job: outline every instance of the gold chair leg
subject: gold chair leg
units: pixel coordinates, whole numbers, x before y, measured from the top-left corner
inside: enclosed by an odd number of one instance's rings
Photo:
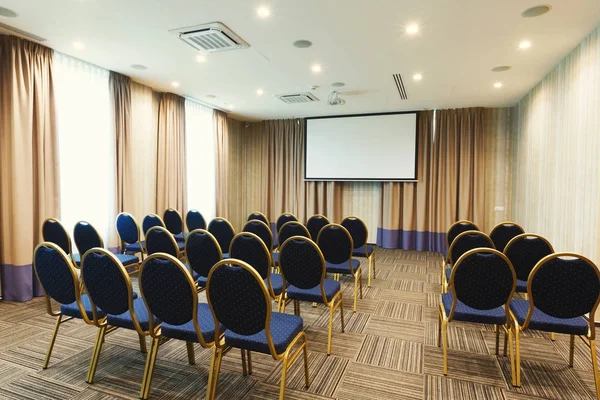
[[[499,325],[495,325],[496,327],[496,334],[495,351],[495,355],[498,356],[499,354],[499,343],[500,329],[501,329]]]
[[[438,347],[441,347],[442,345],[442,313],[441,308],[439,313],[438,332]]]
[[[358,281],[355,276],[354,285],[354,299],[353,308],[353,312],[356,312],[357,308],[357,303]]]
[[[186,345],[188,358],[189,365],[195,365],[195,358],[194,343],[192,342],[186,341]]]
[[[312,305],[313,308],[315,308],[319,305],[315,302],[313,302]]]
[[[334,310],[334,306],[333,301],[330,306],[330,313],[328,328],[328,335],[327,352],[328,357],[331,353],[331,348],[332,332],[333,314]]]
[[[372,260],[372,264],[373,278],[375,281],[376,277],[376,266],[375,255],[373,252],[371,255]]]
[[[551,332],[550,336],[551,334],[551,341],[555,341],[555,333],[553,332]]]
[[[248,375],[252,375],[252,360],[251,351],[249,350],[247,350],[247,355],[248,371]]]
[[[589,341],[591,351],[591,355],[594,372],[594,375],[596,390],[597,399],[600,399],[600,375],[598,370],[597,357],[595,345],[595,341],[591,338]]]
[[[60,325],[62,321],[62,315],[63,314],[59,315],[56,321],[55,328],[53,332],[53,335],[51,339],[45,360],[43,365],[43,369],[47,369],[49,362],[53,349],[58,332]]]
[[[223,349],[215,347],[213,349],[213,354],[211,362],[211,367],[209,377],[207,392],[207,400],[214,400],[216,396],[219,375],[222,357],[223,355]]]
[[[573,368],[574,354],[574,349],[575,335],[570,335],[570,346],[569,363],[569,367]]]
[[[294,315],[299,316],[300,316],[300,307],[299,300],[294,299]]]
[[[370,256],[369,255],[368,262],[368,287],[371,287],[371,283],[372,267],[372,261]]]
[[[503,356],[506,357],[507,355],[507,348],[508,334],[505,330],[504,335],[504,345]]]
[[[516,386],[516,378],[515,363],[513,345],[512,334],[513,336],[513,327],[509,325],[508,330],[509,354],[511,369],[511,382],[512,386]]]
[[[344,297],[340,296],[339,304],[340,308],[341,326],[341,330],[343,334],[345,332],[344,313],[343,302],[343,298]]]
[[[159,345],[159,338],[152,337],[150,344],[150,351],[147,353],[146,362],[142,384],[140,392],[140,398],[146,400],[148,399],[151,386],[152,378],[153,373],[157,356],[157,353]]]
[[[98,330],[96,341],[94,346],[86,380],[87,383],[93,383],[94,378],[97,367],[98,362],[104,340],[104,336],[106,331],[107,326],[103,324]]]
[[[147,353],[147,347],[145,337],[144,335],[138,334],[140,346],[140,351],[145,354]]]
[[[310,386],[310,381],[308,363],[307,344],[306,339],[305,339],[303,351],[304,361],[305,382],[306,389]]]
[[[286,379],[288,366],[288,358],[287,354],[285,354],[283,359],[282,378],[281,376],[280,391],[279,400],[284,400]]]
[[[246,353],[245,349],[240,349],[241,353],[242,369],[243,375],[244,377],[247,376],[247,368],[246,357]]]
[[[442,328],[443,360],[443,373],[446,377],[448,373],[447,358],[448,339],[447,330],[447,321],[444,319],[442,319]]]
[[[360,274],[358,274],[359,285],[360,293],[360,299],[363,299],[363,294],[362,277],[362,269]]]
[[[515,369],[516,381],[515,386],[520,387],[521,385],[521,377],[520,354],[520,342],[519,327],[515,321],[515,327],[514,331],[515,339],[515,354],[516,352],[515,361]]]

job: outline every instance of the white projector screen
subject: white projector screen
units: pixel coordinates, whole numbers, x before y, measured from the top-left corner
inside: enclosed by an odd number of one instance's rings
[[[417,176],[416,165],[417,137],[416,133],[417,117],[416,111],[408,113],[394,113],[306,118],[305,167],[305,180],[336,181],[415,181]]]

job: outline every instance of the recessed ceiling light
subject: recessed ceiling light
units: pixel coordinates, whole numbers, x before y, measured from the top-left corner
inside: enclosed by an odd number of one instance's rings
[[[209,94],[204,97],[211,99],[217,98],[216,97],[216,95],[210,94]]]
[[[266,18],[270,16],[270,10],[266,6],[262,6],[257,9],[257,15],[261,18]]]
[[[149,69],[145,66],[140,64],[134,64],[130,66],[132,67],[131,68],[138,70],[144,70]]]
[[[0,7],[0,16],[4,17],[13,18],[17,17],[18,15],[17,13],[9,9],[2,7]]]
[[[260,96],[264,94],[264,93],[263,89],[260,89],[260,88],[256,90],[256,94]]]
[[[406,28],[406,33],[410,34],[408,35],[413,35],[419,32],[419,26],[415,23],[411,23],[413,24],[409,24]]]
[[[320,64],[314,64],[311,66],[311,70],[315,73],[320,73],[322,70],[322,68]]]
[[[298,48],[307,48],[312,46],[313,44],[311,41],[302,39],[303,40],[295,40],[297,41],[293,42],[293,46],[297,47]]]
[[[548,5],[539,5],[527,9],[522,12],[520,16],[528,18],[537,17],[543,15],[549,12],[552,8],[552,6]]]
[[[200,54],[196,56],[196,61],[199,63],[204,63],[206,61],[206,57],[204,55]]]
[[[413,80],[418,81],[422,80],[422,74],[418,73],[413,75]]]
[[[84,50],[85,48],[85,44],[79,41],[75,41],[74,43],[73,41],[73,47],[77,50]]]
[[[493,86],[493,87],[498,89],[503,87],[503,83],[501,82],[495,82]]]
[[[171,82],[171,85],[174,87],[178,87],[180,86],[179,82],[175,81]]]
[[[227,107],[232,110],[236,107],[232,104],[231,104]]]
[[[530,41],[524,40],[519,43],[519,48],[522,49],[526,49],[530,48],[532,44],[531,43]]]
[[[330,85],[333,87],[341,87],[345,86],[345,83],[341,82],[335,82]]]
[[[511,67],[509,66],[498,66],[493,68],[492,67],[491,71],[496,72],[501,72],[506,71],[511,69]]]

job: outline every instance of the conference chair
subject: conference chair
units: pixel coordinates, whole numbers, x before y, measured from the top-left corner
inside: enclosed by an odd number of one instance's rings
[[[296,236],[301,236],[305,237],[310,238],[310,234],[307,229],[304,225],[297,221],[289,221],[282,225],[278,233],[278,237],[281,244],[291,237]],[[275,265],[278,265],[279,257],[279,253],[274,253],[273,256]]]
[[[326,266],[324,257],[319,248],[310,238],[301,236],[294,236],[285,240],[281,246],[280,253],[280,264],[286,288],[282,296],[294,301],[294,314],[300,316],[300,301],[325,304],[330,309],[328,331],[327,354],[331,353],[332,329],[334,312],[339,308],[341,323],[341,331],[344,332],[344,317],[342,293],[339,281],[326,279]],[[281,312],[285,312],[285,301]]]
[[[168,231],[175,237],[176,241],[181,242],[185,242],[185,236],[183,232],[183,222],[180,212],[172,208],[168,208],[163,215],[163,220]]]
[[[570,335],[570,346],[569,367],[573,366],[575,336],[579,336],[590,348],[597,398],[600,399],[600,376],[598,370],[595,340],[595,327],[594,316],[600,300],[600,272],[595,264],[585,257],[572,253],[555,253],[545,257],[538,262],[530,274],[527,285],[528,300],[514,300],[510,303],[511,329],[515,339],[516,358],[511,357],[512,381],[513,386],[521,387],[520,348],[520,333],[528,329],[540,331],[561,333]]]
[[[323,255],[326,262],[326,271],[329,273],[350,275],[354,277],[354,297],[353,312],[356,312],[358,291],[360,285],[360,297],[362,300],[362,272],[359,260],[352,258],[354,247],[351,235],[344,227],[338,224],[329,224],[321,229],[317,239],[317,243]]]
[[[518,235],[509,241],[504,249],[504,253],[511,262],[516,271],[517,281],[516,292],[526,294],[528,280],[531,272],[537,263],[545,257],[553,253],[554,250],[550,242],[540,235],[527,233]]]
[[[197,229],[190,232],[186,239],[185,245],[185,249],[189,266],[193,272],[193,277],[196,281],[199,292],[205,289],[209,271],[214,265],[223,259],[221,249],[217,241],[212,234],[205,230],[201,229]]]
[[[220,326],[215,335],[214,320],[208,304],[198,302],[198,296],[194,280],[185,266],[176,258],[166,254],[155,254],[146,258],[140,269],[140,275],[139,286],[141,295],[145,302],[150,313],[162,322],[160,326],[151,321],[149,329],[151,337],[150,348],[148,353],[140,395],[141,399],[148,399],[159,346],[163,343],[162,337],[185,341],[187,350],[189,365],[195,365],[194,343],[198,343],[204,348],[214,347],[215,338],[221,342],[224,327]],[[188,236],[188,241],[198,233],[197,229]],[[209,392],[211,385],[209,380],[207,392]]]
[[[201,229],[206,230],[206,222],[203,216],[198,210],[193,209],[189,210],[186,216],[186,223],[188,231],[191,232],[197,229]]]
[[[275,239],[274,240],[274,247],[278,247],[278,246],[281,242],[279,241],[278,236],[279,231],[284,224],[291,221],[298,221],[298,218],[294,215],[290,213],[284,212],[278,218],[276,222],[276,229],[277,235]]]
[[[310,384],[308,366],[307,339],[303,329],[303,321],[300,317],[272,311],[271,297],[263,279],[254,268],[241,260],[227,259],[216,264],[209,273],[207,288],[207,298],[215,323],[215,338],[220,338],[221,332],[220,323],[227,328],[222,341],[217,339],[213,351],[207,399],[215,399],[222,356],[232,348],[241,348],[243,371],[244,375],[252,373],[251,351],[270,355],[275,360],[283,360],[279,399],[284,400],[286,378],[288,370],[295,360],[303,353],[305,382],[307,388]],[[246,370],[246,354],[248,367]]]
[[[43,242],[35,247],[33,254],[33,267],[35,274],[41,285],[46,305],[46,310],[49,315],[56,318],[56,322],[43,365],[43,369],[47,369],[59,329],[61,324],[74,318],[81,319],[88,324],[93,324],[93,320],[105,316],[102,312],[93,307],[87,294],[81,293],[81,284],[78,277],[78,273],[68,255],[59,245],[48,242]],[[54,310],[51,299],[60,305],[59,310]]]
[[[270,223],[266,215],[259,211],[255,211],[248,215],[247,221],[258,220],[264,223],[268,226],[270,226]]]
[[[140,228],[132,214],[123,212],[116,217],[116,229],[121,242],[121,252],[125,254],[130,253],[136,254],[141,253],[141,258],[143,261],[145,250],[145,242],[141,241]]]
[[[158,253],[166,253],[178,259],[184,258],[182,253],[185,249],[185,243],[177,242],[172,234],[166,228],[159,226],[151,227],[146,235],[146,244],[147,254],[150,255]]]
[[[149,214],[144,217],[144,218],[142,222],[142,229],[144,233],[144,236],[146,236],[149,229],[153,227],[158,226],[165,228],[166,228],[165,224],[161,218],[158,215],[154,214]]]
[[[253,233],[262,239],[265,244],[271,253],[271,257],[273,262],[273,265],[277,265],[278,261],[278,253],[274,251],[273,246],[273,234],[269,226],[263,222],[257,219],[247,221],[242,230],[244,232],[248,232]]]
[[[480,230],[477,225],[470,221],[466,220],[460,220],[453,223],[449,228],[446,235],[446,240],[447,248],[449,249],[452,243],[457,236],[462,233],[471,230],[478,231]]]
[[[231,223],[225,218],[217,217],[210,222],[207,229],[217,240],[220,246],[223,253],[223,258],[229,258],[228,252],[230,247],[231,241],[235,235],[235,231]]]
[[[518,235],[525,233],[524,229],[519,225],[513,222],[506,221],[508,222],[502,222],[498,224],[494,227],[490,233],[490,237],[494,243],[496,249],[502,252],[510,240]]]
[[[143,299],[135,296],[130,278],[125,268],[114,254],[105,249],[93,248],[85,253],[82,259],[81,271],[84,287],[90,298],[92,309],[97,308],[106,316],[101,318],[96,315],[93,319],[93,323],[98,329],[86,380],[87,383],[93,383],[105,336],[118,328],[126,329],[135,331],[138,335],[141,353],[147,353],[145,337],[150,335],[150,318]],[[156,319],[153,324],[157,323]]]
[[[307,228],[313,241],[316,241],[319,233],[322,228],[331,222],[324,216],[320,214],[315,214],[308,219],[306,225]]]
[[[78,221],[74,228],[74,240],[80,256],[84,254],[89,250],[93,248],[104,248],[103,239],[92,225],[84,221]],[[136,255],[124,254],[115,254],[115,257],[128,269],[129,273],[133,273],[138,272],[140,260]],[[82,263],[78,263],[79,266]],[[131,267],[135,267],[132,270]]]
[[[68,233],[60,221],[54,218],[47,218],[42,225],[42,233],[43,241],[53,243],[60,247],[69,257],[74,264],[78,265],[80,261],[80,254],[72,254],[72,248],[71,239]]]
[[[452,321],[460,321],[495,325],[496,339],[495,354],[499,355],[499,343],[500,327],[504,327],[505,335],[510,334],[509,323],[507,315],[509,305],[516,286],[516,274],[510,262],[506,256],[495,249],[477,248],[466,252],[457,260],[452,270],[449,281],[448,291],[441,296],[439,320],[438,345],[443,347],[443,374],[448,375],[447,355],[448,343],[447,325]],[[512,357],[512,347],[510,349]]]
[[[368,259],[368,287],[371,287],[371,276],[374,280],[376,276],[375,265],[375,255],[373,246],[367,245],[368,234],[368,230],[365,223],[360,218],[353,216],[348,216],[342,220],[341,225],[346,228],[349,232],[351,234],[354,246],[353,255],[355,257],[363,257]]]

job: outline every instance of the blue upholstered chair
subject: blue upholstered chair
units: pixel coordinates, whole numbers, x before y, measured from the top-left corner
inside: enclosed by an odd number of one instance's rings
[[[580,255],[572,253],[555,253],[545,257],[539,261],[530,273],[527,286],[528,300],[514,300],[510,302],[511,330],[515,338],[516,346],[516,359],[511,365],[513,369],[513,386],[521,387],[520,350],[520,332],[530,329],[541,331],[561,333],[570,335],[570,350],[569,367],[573,366],[575,336],[580,336],[590,346],[597,396],[600,400],[600,376],[598,370],[595,342],[595,329],[594,316],[600,300],[600,272],[595,264],[588,259]]]
[[[478,231],[480,230],[477,225],[470,221],[466,220],[460,220],[453,223],[449,228],[446,235],[446,240],[447,248],[449,249],[452,243],[457,236],[462,233],[471,230]]]
[[[500,327],[504,327],[505,335],[509,332],[508,307],[516,286],[516,274],[510,262],[506,256],[495,249],[479,248],[468,251],[459,258],[453,267],[448,286],[449,291],[441,295],[438,346],[443,342],[443,372],[446,376],[448,372],[447,361],[447,349],[448,345],[447,326],[450,321],[464,321],[473,323],[492,324],[496,326],[496,354],[498,356]]]
[[[360,286],[360,297],[362,300],[362,272],[359,260],[352,258],[354,247],[351,235],[344,227],[338,224],[329,224],[321,229],[317,239],[317,243],[323,255],[326,262],[326,269],[328,273],[352,275],[354,278],[354,298],[353,311],[356,312],[357,306],[357,298]]]
[[[102,238],[94,227],[86,221],[78,221],[74,228],[74,240],[80,255],[84,254],[89,250],[93,248],[104,248],[104,246]],[[115,254],[116,258],[128,269],[129,273],[138,272],[140,260],[136,255],[124,254]],[[80,261],[77,265],[81,265]]]
[[[121,212],[116,219],[116,229],[121,242],[121,250],[123,254],[131,253],[135,254],[140,253],[143,261],[145,250],[145,242],[141,241],[140,227],[131,213]]]
[[[253,220],[257,220],[262,222],[266,224],[268,226],[270,226],[270,223],[267,217],[262,212],[258,211],[255,211],[250,214],[249,215],[247,219],[248,222]]]
[[[510,240],[519,235],[525,233],[524,229],[519,225],[513,222],[506,221],[498,224],[493,228],[489,235],[493,242],[497,250],[503,252],[506,246]]]
[[[221,249],[217,241],[212,234],[205,230],[201,229],[197,229],[190,232],[186,239],[186,253],[189,265],[193,273],[194,278],[197,282],[198,290],[201,291],[206,287],[207,278],[211,268],[217,263],[223,259]]]
[[[527,282],[530,274],[534,267],[540,260],[555,252],[549,241],[540,235],[527,233],[518,235],[509,241],[504,249],[504,253],[510,260],[515,270],[517,277],[517,283],[516,292],[527,294]]]
[[[346,228],[351,235],[353,240],[354,249],[353,254],[354,257],[363,257],[368,259],[368,286],[371,287],[371,277],[375,278],[376,274],[375,265],[375,255],[373,246],[367,245],[368,231],[366,224],[359,218],[354,216],[348,216],[342,220],[341,225]]]
[[[215,397],[222,356],[232,348],[241,348],[244,376],[246,372],[246,354],[248,358],[248,372],[252,374],[251,352],[253,351],[271,355],[274,360],[283,360],[283,364],[279,399],[284,400],[286,377],[290,365],[303,353],[306,388],[310,384],[308,371],[307,340],[303,328],[303,320],[298,316],[272,312],[269,291],[263,279],[254,268],[241,260],[227,259],[216,264],[210,272],[207,287],[207,298],[214,317],[216,329],[215,338],[220,337],[219,321],[226,329],[223,342],[217,340],[213,353],[211,373],[207,398],[214,399]]]
[[[141,352],[146,353],[146,344],[145,337],[150,334],[150,318],[143,299],[136,296],[133,290],[131,281],[127,271],[115,255],[107,250],[100,248],[93,248],[85,253],[82,260],[81,273],[85,290],[89,295],[93,307],[97,307],[106,317],[93,319],[94,324],[99,328],[86,380],[87,383],[93,383],[97,366],[105,336],[116,328],[121,328],[133,330],[138,334]],[[153,321],[155,325],[158,321]]]
[[[163,215],[163,220],[168,231],[175,237],[176,241],[181,242],[185,242],[185,236],[183,232],[183,222],[180,212],[172,208],[168,208]]]
[[[68,233],[60,221],[54,218],[47,218],[42,225],[42,236],[44,241],[53,243],[60,247],[70,258],[77,266],[80,261],[80,254],[73,254],[71,239]]]
[[[294,301],[294,314],[300,316],[299,301],[305,301],[321,303],[325,304],[330,310],[328,336],[327,354],[331,354],[331,344],[333,317],[336,310],[340,308],[341,329],[344,333],[344,317],[342,295],[339,281],[325,279],[326,273],[326,267],[325,260],[318,246],[309,238],[302,236],[294,236],[284,241],[280,249],[280,265],[284,281],[288,285],[285,291],[287,298]],[[285,312],[285,302],[281,311]]]
[[[93,324],[93,320],[105,315],[93,307],[87,294],[81,294],[81,286],[77,271],[67,253],[59,246],[50,242],[42,242],[35,249],[33,253],[33,266],[35,274],[41,285],[45,299],[47,312],[51,317],[57,317],[56,323],[43,366],[46,370],[50,359],[59,328],[61,324],[74,318],[82,319],[88,324]],[[53,300],[60,305],[60,310],[54,311],[51,300]]]
[[[267,224],[260,220],[256,219],[248,220],[241,231],[245,232],[249,232],[254,234],[258,236],[263,241],[271,253],[273,250],[273,237],[272,232],[270,228]]]
[[[197,229],[201,229],[206,230],[206,221],[202,215],[199,211],[195,209],[190,209],[186,215],[186,223],[189,233]]]
[[[319,233],[322,228],[331,222],[324,216],[320,214],[315,214],[308,219],[306,224],[306,228],[307,228],[313,241],[316,241]]]
[[[298,221],[298,218],[293,214],[286,212],[280,215],[277,219],[276,224],[276,231],[277,235],[274,240],[274,247],[278,247],[279,244],[283,242],[279,241],[278,235],[279,231],[284,224],[291,221]]]
[[[185,248],[185,243],[177,242],[174,237],[166,228],[159,226],[151,227],[146,235],[146,242],[147,254],[149,255],[157,253],[165,253],[177,258],[177,259],[181,259],[183,256],[182,252]]]
[[[442,270],[442,293],[447,290],[448,283],[452,269],[451,269],[455,262],[464,254],[468,251],[477,248],[486,248],[495,249],[494,243],[487,234],[479,231],[466,231],[459,234],[452,242],[448,251],[447,257],[446,259],[447,263]]]
[[[305,237],[310,238],[310,233],[304,225],[298,221],[289,221],[282,225],[278,232],[278,237],[280,245],[288,239],[294,236],[301,236]],[[279,253],[274,253],[274,263],[279,266]]]
[[[187,269],[177,258],[164,254],[155,254],[146,258],[141,267],[139,284],[141,294],[150,312],[162,322],[160,328],[154,324],[150,324],[151,340],[150,351],[148,352],[143,382],[139,398],[148,399],[161,336],[186,341],[189,365],[195,364],[194,343],[198,343],[206,349],[214,346],[215,337],[222,338],[224,327],[215,332],[214,318],[207,303],[199,303],[195,282]],[[194,236],[196,231],[188,235],[188,240]]]
[[[142,229],[144,233],[144,236],[146,236],[148,231],[153,227],[158,226],[165,228],[166,228],[165,224],[161,218],[158,215],[154,214],[149,214],[144,217],[144,218],[142,222]]]
[[[230,247],[231,241],[235,235],[235,231],[233,227],[229,221],[225,218],[217,217],[210,222],[207,229],[217,240],[220,246],[223,253],[223,258],[229,258],[228,252]]]

